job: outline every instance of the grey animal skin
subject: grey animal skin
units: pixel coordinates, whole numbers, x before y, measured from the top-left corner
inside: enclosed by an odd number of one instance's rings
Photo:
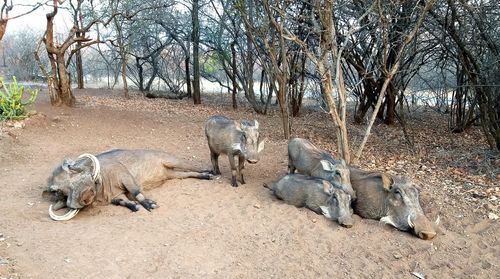
[[[433,239],[436,235],[435,224],[439,224],[439,218],[434,225],[425,215],[421,207],[419,199],[419,193],[417,189],[407,177],[397,176],[392,177],[386,174],[378,172],[365,171],[355,167],[350,166],[351,176],[350,176],[352,185],[357,194],[357,200],[353,203],[354,212],[364,218],[376,219],[393,226],[400,230],[406,231],[410,230],[421,239]]]
[[[288,173],[293,174],[296,170],[300,173],[311,176],[321,178],[330,182],[335,185],[340,185],[344,191],[350,195],[354,201],[356,198],[356,194],[351,185],[349,169],[344,160],[336,160],[328,153],[319,149],[308,140],[301,138],[291,138],[288,143]]]
[[[133,150],[115,149],[93,156],[80,158],[75,161],[67,159],[54,170],[48,181],[48,189],[45,194],[53,194],[56,198],[57,204],[49,209],[49,215],[53,209],[57,210],[66,206],[72,210],[77,210],[91,204],[112,204],[125,206],[133,211],[139,210],[138,201],[145,209],[150,210],[157,207],[156,202],[143,196],[143,189],[155,187],[163,184],[166,180],[188,178],[211,179],[213,175],[205,171],[201,171],[187,162],[179,159],[163,151],[145,150]],[[97,176],[93,176],[97,167],[99,171]]]
[[[321,213],[331,220],[337,220],[342,226],[350,228],[353,224],[352,216],[353,212],[350,206],[351,202],[351,197],[341,189],[333,186],[331,183],[325,180],[299,174],[289,174],[270,185],[264,184],[264,186],[272,190],[275,196],[289,204],[299,207],[305,207],[321,215]]]
[[[259,124],[256,120],[252,121],[243,120],[242,122],[235,121],[223,116],[211,116],[208,120],[205,126],[205,132],[208,142],[213,170],[213,174],[217,175],[221,174],[218,163],[219,154],[225,154],[228,156],[232,175],[231,184],[234,188],[238,186],[237,179],[237,174],[241,183],[245,184],[243,173],[244,166],[246,161],[252,164],[257,163],[260,159],[260,154],[264,147],[265,140],[260,140],[259,129]],[[238,171],[236,168],[236,158],[238,158]]]

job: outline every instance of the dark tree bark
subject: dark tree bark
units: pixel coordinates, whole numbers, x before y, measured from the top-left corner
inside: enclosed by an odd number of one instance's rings
[[[194,104],[201,104],[200,79],[200,71],[199,56],[200,34],[199,11],[199,0],[193,0],[192,7],[192,23],[193,31],[192,29],[193,51],[193,100]]]

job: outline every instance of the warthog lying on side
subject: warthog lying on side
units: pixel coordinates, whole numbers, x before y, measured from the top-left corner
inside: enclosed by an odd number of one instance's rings
[[[68,159],[64,160],[63,164],[55,168],[48,180],[48,193],[53,193],[58,203],[48,209],[50,217],[55,220],[69,220],[77,214],[78,210],[93,203],[102,204],[112,204],[124,206],[133,211],[139,210],[138,201],[145,209],[150,210],[157,207],[156,202],[145,197],[142,192],[144,188],[149,188],[161,185],[167,180],[178,178],[188,178],[211,179],[212,175],[210,173],[197,170],[187,162],[182,161],[165,152],[149,150],[127,150],[115,149],[96,155],[84,154],[74,161]],[[66,207],[70,208],[69,212],[63,216],[56,215],[53,211]]]
[[[331,183],[325,180],[299,174],[289,174],[270,185],[264,184],[264,186],[272,190],[275,196],[289,204],[299,207],[306,207],[319,214],[321,213],[331,220],[337,220],[342,226],[350,228],[353,225],[351,203],[351,197],[341,189],[333,186]]]
[[[411,229],[419,238],[426,239],[433,239],[436,235],[434,224],[430,222],[424,214],[420,204],[418,191],[408,178],[398,176],[392,177],[386,174],[376,172],[364,171],[354,167],[350,167],[350,176],[352,185],[357,194],[357,199],[353,205],[355,213],[364,218],[376,219],[393,226],[400,230],[406,231]],[[440,223],[438,218],[436,224]]]
[[[300,138],[291,138],[288,143],[288,173],[293,174],[296,170],[301,173],[307,175],[324,179],[335,185],[340,185],[345,192],[351,195],[352,199],[356,200],[356,194],[351,185],[349,170],[344,160],[336,160],[328,153],[319,149],[308,140]]]
[[[263,150],[265,139],[260,141],[259,132],[259,124],[256,120],[252,121],[243,120],[240,122],[229,119],[223,116],[211,116],[208,120],[205,126],[205,133],[207,138],[210,151],[211,160],[213,167],[213,173],[219,176],[220,172],[218,161],[219,154],[225,154],[228,156],[232,174],[231,184],[234,188],[238,186],[236,176],[239,175],[239,179],[242,184],[246,184],[243,175],[243,171],[245,160],[252,164],[257,163],[260,158],[259,153]],[[237,171],[235,160],[238,156],[238,169]]]

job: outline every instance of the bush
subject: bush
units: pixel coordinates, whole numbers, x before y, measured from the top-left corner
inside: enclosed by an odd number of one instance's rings
[[[0,79],[0,121],[11,120],[17,120],[26,118],[28,115],[27,107],[33,104],[38,94],[38,90],[34,90],[28,89],[25,91],[25,86],[19,86],[15,77],[15,75],[11,84],[6,84],[1,76]],[[23,94],[27,92],[29,95],[29,97]]]

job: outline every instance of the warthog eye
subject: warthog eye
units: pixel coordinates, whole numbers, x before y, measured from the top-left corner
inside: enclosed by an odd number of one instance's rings
[[[341,176],[341,172],[338,170],[336,170],[335,173],[335,175],[340,177]]]
[[[395,196],[399,199],[402,199],[402,194],[400,190],[398,189],[397,188],[394,192]]]

